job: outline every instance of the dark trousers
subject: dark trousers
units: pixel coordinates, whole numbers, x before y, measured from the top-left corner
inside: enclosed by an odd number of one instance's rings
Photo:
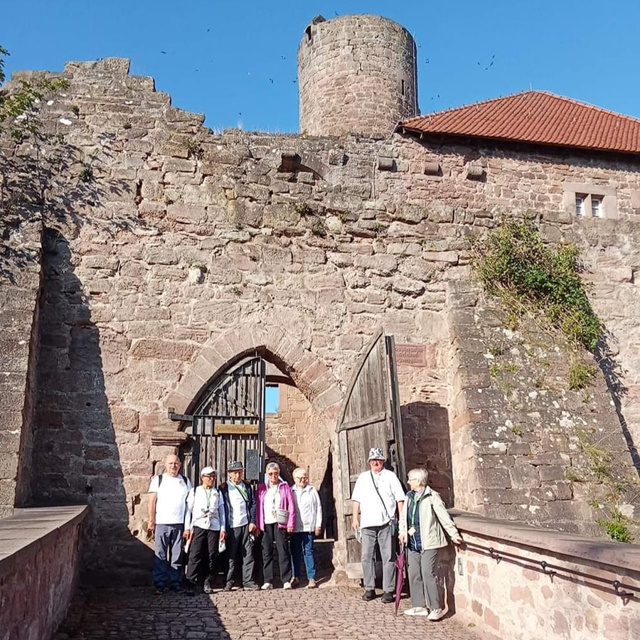
[[[272,524],[265,524],[265,529],[262,540],[263,564],[264,583],[273,583],[273,544],[275,540],[281,577],[283,582],[290,582],[292,578],[291,567],[291,562],[288,536],[286,530],[278,527],[276,523]]]
[[[226,583],[233,583],[236,574],[241,567],[242,577],[242,584],[246,586],[254,583],[254,538],[249,533],[249,528],[247,524],[243,526],[234,528],[230,527],[227,531],[226,543],[228,558],[228,570],[226,578]]]
[[[192,583],[202,585],[207,578],[213,580],[216,574],[219,552],[219,543],[220,531],[209,530],[194,526],[190,547],[189,558],[186,575],[187,579]]]

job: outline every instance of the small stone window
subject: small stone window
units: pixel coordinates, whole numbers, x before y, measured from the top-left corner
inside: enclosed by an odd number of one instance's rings
[[[565,185],[564,201],[565,203],[565,210],[580,218],[617,218],[617,198],[615,188],[597,185],[585,184],[574,184],[570,183]]]
[[[403,78],[401,81],[401,92],[402,96],[405,96],[405,81]]]

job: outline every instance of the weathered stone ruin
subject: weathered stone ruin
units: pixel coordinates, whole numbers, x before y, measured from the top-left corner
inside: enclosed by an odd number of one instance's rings
[[[272,417],[266,442],[273,456],[310,468],[312,481],[324,487],[327,504],[335,503],[335,569],[344,570],[344,519],[336,422],[355,361],[380,329],[395,336],[406,467],[427,466],[433,486],[457,509],[599,537],[604,510],[613,504],[629,517],[637,516],[635,446],[640,438],[639,300],[635,280],[640,264],[640,122],[609,113],[630,128],[633,145],[625,148],[613,136],[606,144],[493,137],[479,132],[432,131],[417,115],[415,45],[407,31],[378,17],[350,16],[309,25],[300,45],[301,135],[277,135],[231,130],[216,135],[203,125],[203,116],[172,107],[169,95],[155,91],[153,78],[131,76],[124,58],[68,63],[60,75],[69,85],[38,106],[43,130],[61,137],[37,157],[41,173],[23,173],[21,162],[35,153],[30,141],[3,140],[4,161],[16,165],[10,176],[4,170],[0,334],[0,509],[7,516],[14,507],[88,503],[85,567],[90,579],[143,580],[147,575],[146,494],[150,478],[168,451],[190,447],[183,425],[168,414],[187,414],[209,383],[242,355],[258,353],[273,365],[290,418]],[[610,354],[586,391],[568,390],[566,353],[534,324],[507,329],[499,303],[483,294],[470,267],[469,238],[495,228],[505,215],[535,218],[546,241],[577,243],[587,264],[593,305],[607,327]],[[367,81],[349,94],[323,89],[351,56],[350,32],[393,50],[394,67],[386,70],[375,55],[357,68]],[[615,496],[594,459],[594,448],[615,467]],[[549,94],[526,92],[515,96],[533,115]],[[590,198],[588,215],[576,215],[576,198]],[[7,90],[38,75],[14,74]],[[596,108],[567,101],[582,113]],[[339,82],[353,83],[350,70]]]

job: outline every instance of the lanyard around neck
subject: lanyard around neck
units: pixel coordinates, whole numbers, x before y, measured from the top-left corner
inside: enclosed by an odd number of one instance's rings
[[[415,523],[415,515],[417,510],[419,506],[420,501],[426,496],[426,488],[419,497],[418,497],[414,491],[411,507],[411,510],[409,514],[409,523],[410,527],[414,527]]]
[[[241,482],[240,484],[236,484],[231,481],[229,481],[231,485],[235,487],[240,493],[245,502],[248,503],[248,494],[246,491],[245,487],[241,486]]]

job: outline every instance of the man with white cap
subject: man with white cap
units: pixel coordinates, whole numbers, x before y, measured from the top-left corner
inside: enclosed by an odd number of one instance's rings
[[[395,473],[384,468],[385,458],[382,449],[375,447],[369,451],[368,461],[370,469],[358,476],[351,499],[353,503],[352,525],[356,533],[360,532],[362,547],[361,555],[363,571],[364,594],[361,599],[368,601],[375,599],[375,545],[379,545],[383,571],[383,594],[381,600],[384,604],[394,602],[395,580],[395,562],[396,554],[395,539],[399,514],[405,499],[405,494],[401,484]]]
[[[241,567],[243,589],[255,590],[260,588],[253,578],[255,560],[254,555],[254,549],[255,535],[257,531],[256,522],[256,503],[253,489],[250,483],[244,479],[244,464],[240,461],[233,461],[228,464],[228,481],[220,484],[220,490],[224,500],[227,531],[227,548],[229,564],[224,591],[230,591],[233,587],[236,574]]]
[[[155,557],[153,569],[153,578],[155,586],[155,593],[159,595],[168,587],[173,591],[179,590],[182,580],[181,557],[187,494],[191,488],[191,483],[180,471],[181,462],[177,455],[171,454],[166,457],[164,473],[154,476],[149,487],[148,519],[149,517],[148,533],[155,536]]]
[[[187,509],[185,519],[185,537],[190,541],[190,550],[186,576],[190,586],[200,586],[204,583],[204,592],[208,594],[213,593],[213,584],[217,571],[220,542],[225,540],[225,508],[221,493],[215,488],[217,475],[213,467],[207,466],[201,470],[201,485],[191,490],[187,498]]]

